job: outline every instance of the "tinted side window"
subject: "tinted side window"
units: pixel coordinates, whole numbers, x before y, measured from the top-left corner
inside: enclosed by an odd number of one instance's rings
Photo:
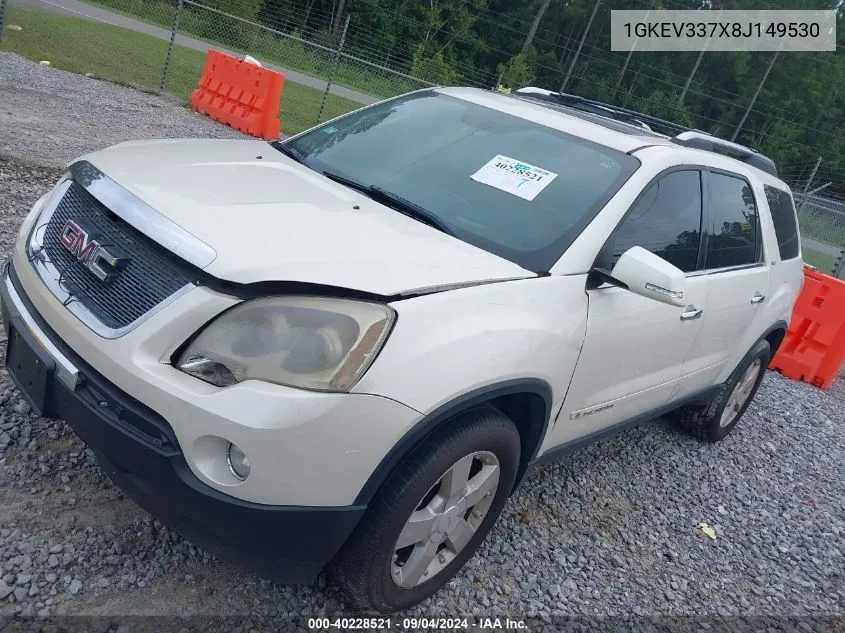
[[[705,267],[709,269],[714,269],[755,263],[758,259],[758,223],[756,203],[750,185],[743,179],[716,173],[710,173],[710,209],[711,223],[709,229]]]
[[[792,199],[788,192],[764,184],[764,189],[770,210],[776,234],[781,259],[785,260],[797,257],[799,252],[799,241],[795,213]]]
[[[612,248],[612,264],[616,262],[621,254],[633,246],[641,246],[686,272],[696,270],[701,232],[702,206],[700,171],[674,171],[651,185],[618,226],[609,244]]]

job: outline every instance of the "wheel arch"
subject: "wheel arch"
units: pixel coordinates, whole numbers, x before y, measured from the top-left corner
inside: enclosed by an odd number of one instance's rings
[[[773,358],[777,352],[785,337],[787,332],[788,325],[786,321],[778,321],[767,329],[763,336],[759,340],[765,339],[769,342],[771,349],[771,357]]]
[[[771,354],[770,361],[775,355],[786,336],[788,325],[787,321],[780,319],[770,325],[755,339],[750,344],[742,355],[734,362],[725,364],[720,373],[718,384],[722,385],[736,369],[744,363],[757,345],[762,341],[767,341],[771,349]]]
[[[441,429],[455,416],[482,405],[494,406],[513,421],[519,431],[521,442],[521,457],[514,488],[517,487],[540,448],[550,420],[552,403],[552,389],[546,381],[540,379],[524,378],[504,381],[475,389],[456,397],[427,414],[398,441],[381,461],[362,488],[355,500],[354,505],[365,505],[369,503],[382,484],[416,446]]]
[[[732,372],[744,362],[755,348],[761,341],[765,340],[769,343],[771,350],[770,361],[774,356],[785,337],[788,325],[786,321],[779,320],[768,327],[761,336],[756,339],[734,368],[730,371]]]

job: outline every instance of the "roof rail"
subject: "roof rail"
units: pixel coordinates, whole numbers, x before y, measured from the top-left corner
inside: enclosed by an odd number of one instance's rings
[[[513,92],[512,95],[528,97],[585,111],[642,127],[651,130],[651,126],[662,128],[666,131],[652,130],[661,133],[676,133],[689,130],[690,128],[665,120],[628,109],[610,104],[567,93],[555,92],[544,89],[532,87],[526,87]]]
[[[609,118],[646,130],[653,131],[644,121],[647,117],[638,113],[624,111],[597,101],[593,101],[579,96],[530,87],[526,87],[511,93],[517,96],[522,96],[558,105],[566,106]]]
[[[514,91],[513,95],[526,97],[570,107],[661,133],[670,138],[673,143],[684,146],[728,155],[777,177],[777,170],[773,160],[745,146],[713,136],[702,131],[614,105],[566,93],[556,92],[534,87],[527,87]]]
[[[677,135],[671,140],[677,144],[687,147],[726,154],[772,175],[777,177],[777,167],[772,159],[745,146],[701,132],[691,130]]]

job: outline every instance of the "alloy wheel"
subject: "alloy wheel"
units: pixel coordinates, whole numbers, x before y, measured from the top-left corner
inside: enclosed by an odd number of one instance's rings
[[[761,360],[758,358],[748,367],[741,378],[737,382],[734,387],[722,413],[720,421],[720,427],[725,428],[731,424],[748,399],[759,375],[761,370]]]
[[[395,544],[391,572],[394,582],[401,587],[410,588],[432,579],[449,565],[469,543],[486,516],[498,490],[500,467],[497,457],[489,451],[479,451],[465,456],[451,466],[420,501],[406,522]]]

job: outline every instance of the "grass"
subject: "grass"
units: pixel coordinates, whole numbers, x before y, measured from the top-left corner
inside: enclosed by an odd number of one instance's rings
[[[334,61],[331,53],[294,39],[279,36],[257,24],[244,22],[191,5],[186,5],[180,18],[180,34],[219,44],[231,50],[252,55],[273,64],[327,79]],[[427,84],[347,59],[343,58],[332,76],[332,82],[372,96],[389,97],[425,87]],[[155,25],[171,29],[175,14],[174,3],[157,0],[84,0],[89,3]]]
[[[839,247],[845,246],[845,218],[836,215],[832,212],[817,211],[811,208],[804,208],[799,215],[799,224],[802,234],[813,239]]]
[[[176,11],[176,3],[168,0],[82,0],[89,4],[102,7],[111,11],[135,18],[148,23],[170,28],[173,23]]]
[[[115,26],[73,17],[13,7],[8,10],[8,23],[20,26],[22,31],[6,29],[0,49],[12,51],[34,60],[48,60],[55,67],[83,74],[91,73],[96,77],[150,91],[158,91],[167,51],[168,43],[162,40]],[[323,95],[322,91],[290,81],[285,81],[281,103],[282,131],[287,134],[293,134],[314,125]],[[201,74],[205,54],[177,45],[174,53],[166,87],[166,91],[186,101]],[[329,94],[323,121],[360,107],[359,103]]]
[[[805,262],[814,266],[821,272],[825,274],[832,274],[836,265],[836,256],[825,253],[818,252],[802,246],[802,257]]]

